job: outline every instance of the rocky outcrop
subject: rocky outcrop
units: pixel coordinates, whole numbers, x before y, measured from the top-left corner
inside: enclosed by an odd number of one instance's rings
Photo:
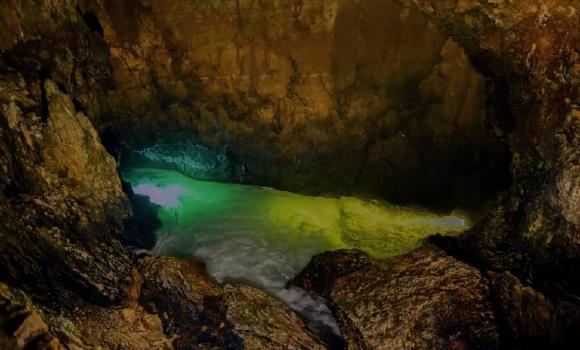
[[[560,301],[554,302],[532,288],[523,284],[514,276],[507,272],[498,274],[491,272],[491,285],[498,307],[498,315],[501,320],[500,326],[505,328],[504,347],[511,349],[574,349],[580,342],[580,336],[577,331],[580,320],[580,308],[570,302]]]
[[[513,271],[526,280],[532,280],[535,286],[549,293],[562,293],[563,289],[579,294],[580,288],[577,271],[579,259],[579,226],[580,189],[578,177],[580,160],[580,25],[579,4],[564,0],[540,1],[490,2],[468,1],[401,1],[412,4],[430,16],[432,20],[454,37],[491,77],[496,77],[495,130],[506,137],[511,148],[513,185],[508,193],[495,203],[486,219],[472,231],[453,253],[487,268]]]
[[[262,291],[252,287],[241,285],[227,285],[222,288],[207,276],[203,265],[192,261],[174,258],[160,257],[147,257],[138,262],[140,273],[136,295],[140,304],[148,311],[161,316],[166,334],[174,336],[173,346],[177,349],[207,348],[236,349],[326,349],[322,342],[308,331],[301,319],[283,303]]]
[[[305,350],[316,349],[326,349],[319,339],[307,332],[301,319],[285,305],[263,291],[249,286],[239,285],[225,285],[224,291],[227,308],[227,321],[235,326],[235,332],[243,341],[244,349],[301,349]]]
[[[233,349],[242,347],[242,343],[231,330],[231,325],[226,324],[225,315],[226,306],[223,299],[223,291],[205,272],[205,267],[201,264],[196,262],[174,258],[146,258],[141,260],[139,264],[143,282],[140,293],[139,301],[148,310],[162,316],[165,331],[169,334],[178,334],[179,338],[175,347],[185,349],[193,348],[201,344],[218,345],[222,348]]]
[[[440,250],[432,248],[420,248],[406,255],[386,260],[376,260],[366,257],[371,263],[359,264],[365,253],[339,251],[314,258],[297,281],[302,288],[317,286],[319,291],[324,291],[338,322],[349,349],[493,349],[499,347],[499,336],[488,282],[478,270],[447,255]],[[332,267],[326,266],[319,272],[321,260],[342,262],[331,274],[327,273]],[[332,279],[325,279],[326,285],[320,285],[320,275],[336,277]]]
[[[0,348],[6,350],[28,349],[59,350],[65,349],[54,335],[49,331],[49,327],[44,321],[39,313],[33,307],[31,302],[27,299],[25,295],[17,291],[21,295],[15,295],[6,284],[0,284]]]
[[[108,54],[101,36],[76,9],[73,1],[53,2],[49,1],[31,2],[6,1],[0,5],[0,132],[0,244],[0,279],[34,292],[34,296],[53,304],[65,304],[80,297],[104,305],[122,299],[120,287],[127,280],[131,262],[127,253],[116,239],[123,230],[123,222],[131,215],[129,204],[122,190],[114,159],[105,151],[91,122],[105,109],[104,92],[110,73]]]
[[[23,78],[16,76],[2,86],[2,95],[9,99],[0,112],[0,165],[2,194],[0,195],[1,229],[0,261],[2,278],[44,293],[47,298],[51,296],[62,298],[73,292],[98,303],[107,303],[120,299],[120,286],[126,278],[130,263],[127,253],[115,239],[121,232],[123,220],[129,216],[130,209],[117,174],[115,162],[104,149],[95,130],[86,116],[77,110],[71,98],[59,89],[56,83],[48,79],[40,84],[46,116],[34,111],[36,103],[27,91]]]

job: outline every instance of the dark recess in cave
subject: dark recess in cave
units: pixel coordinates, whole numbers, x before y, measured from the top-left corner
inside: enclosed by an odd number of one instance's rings
[[[133,212],[133,217],[129,219],[125,222],[124,230],[120,238],[121,242],[126,246],[132,249],[142,249],[147,250],[151,249],[155,246],[156,240],[155,231],[161,227],[161,222],[158,217],[159,207],[150,201],[148,197],[136,194],[132,190],[130,183],[123,182],[123,189],[129,198]]]
[[[50,68],[45,66],[38,73],[40,89],[40,109],[39,113],[42,121],[46,123],[48,119],[49,115],[49,107],[46,90],[44,85],[46,80],[51,78],[51,73]]]
[[[76,9],[83,19],[85,23],[91,31],[95,32],[102,36],[104,35],[104,31],[102,26],[96,14],[92,11],[82,12],[80,8],[77,5]]]

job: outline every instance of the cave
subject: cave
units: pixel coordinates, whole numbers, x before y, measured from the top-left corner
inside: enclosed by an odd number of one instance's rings
[[[238,1],[85,0],[63,1],[8,1],[0,5],[0,335],[1,349],[577,349],[580,320],[580,244],[578,228],[580,221],[580,9],[574,0],[488,1],[322,0]]]

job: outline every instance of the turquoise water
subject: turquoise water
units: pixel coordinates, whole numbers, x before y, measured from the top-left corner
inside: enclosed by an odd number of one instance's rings
[[[314,254],[342,248],[358,248],[378,258],[406,253],[417,246],[432,233],[458,234],[467,227],[465,220],[456,216],[440,216],[418,208],[401,207],[378,201],[368,201],[350,197],[332,198],[301,195],[262,187],[220,183],[194,180],[175,171],[143,168],[123,172],[125,179],[131,183],[135,192],[147,196],[162,207],[159,214],[163,227],[157,232],[158,242],[152,253],[157,254],[200,259],[206,263],[209,274],[220,282],[233,281],[244,281],[269,291],[309,318],[336,329],[329,312],[321,301],[301,290],[285,288],[286,282],[304,268]]]

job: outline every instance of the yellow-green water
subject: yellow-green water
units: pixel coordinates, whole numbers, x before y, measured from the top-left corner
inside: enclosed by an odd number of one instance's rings
[[[149,196],[152,201],[161,205],[160,216],[162,227],[157,233],[158,241],[154,254],[196,258],[205,261],[209,273],[219,281],[240,280],[256,285],[277,295],[301,312],[322,307],[307,300],[301,291],[284,288],[285,284],[307,264],[312,256],[320,252],[342,248],[358,248],[376,257],[386,257],[405,253],[417,246],[432,233],[456,234],[464,230],[466,225],[464,219],[454,216],[440,216],[421,209],[395,206],[384,202],[363,200],[350,197],[332,198],[301,195],[262,187],[199,181],[187,177],[176,171],[139,168],[124,172],[125,179],[131,183],[135,192]],[[310,310],[314,313],[326,312],[319,310]]]

